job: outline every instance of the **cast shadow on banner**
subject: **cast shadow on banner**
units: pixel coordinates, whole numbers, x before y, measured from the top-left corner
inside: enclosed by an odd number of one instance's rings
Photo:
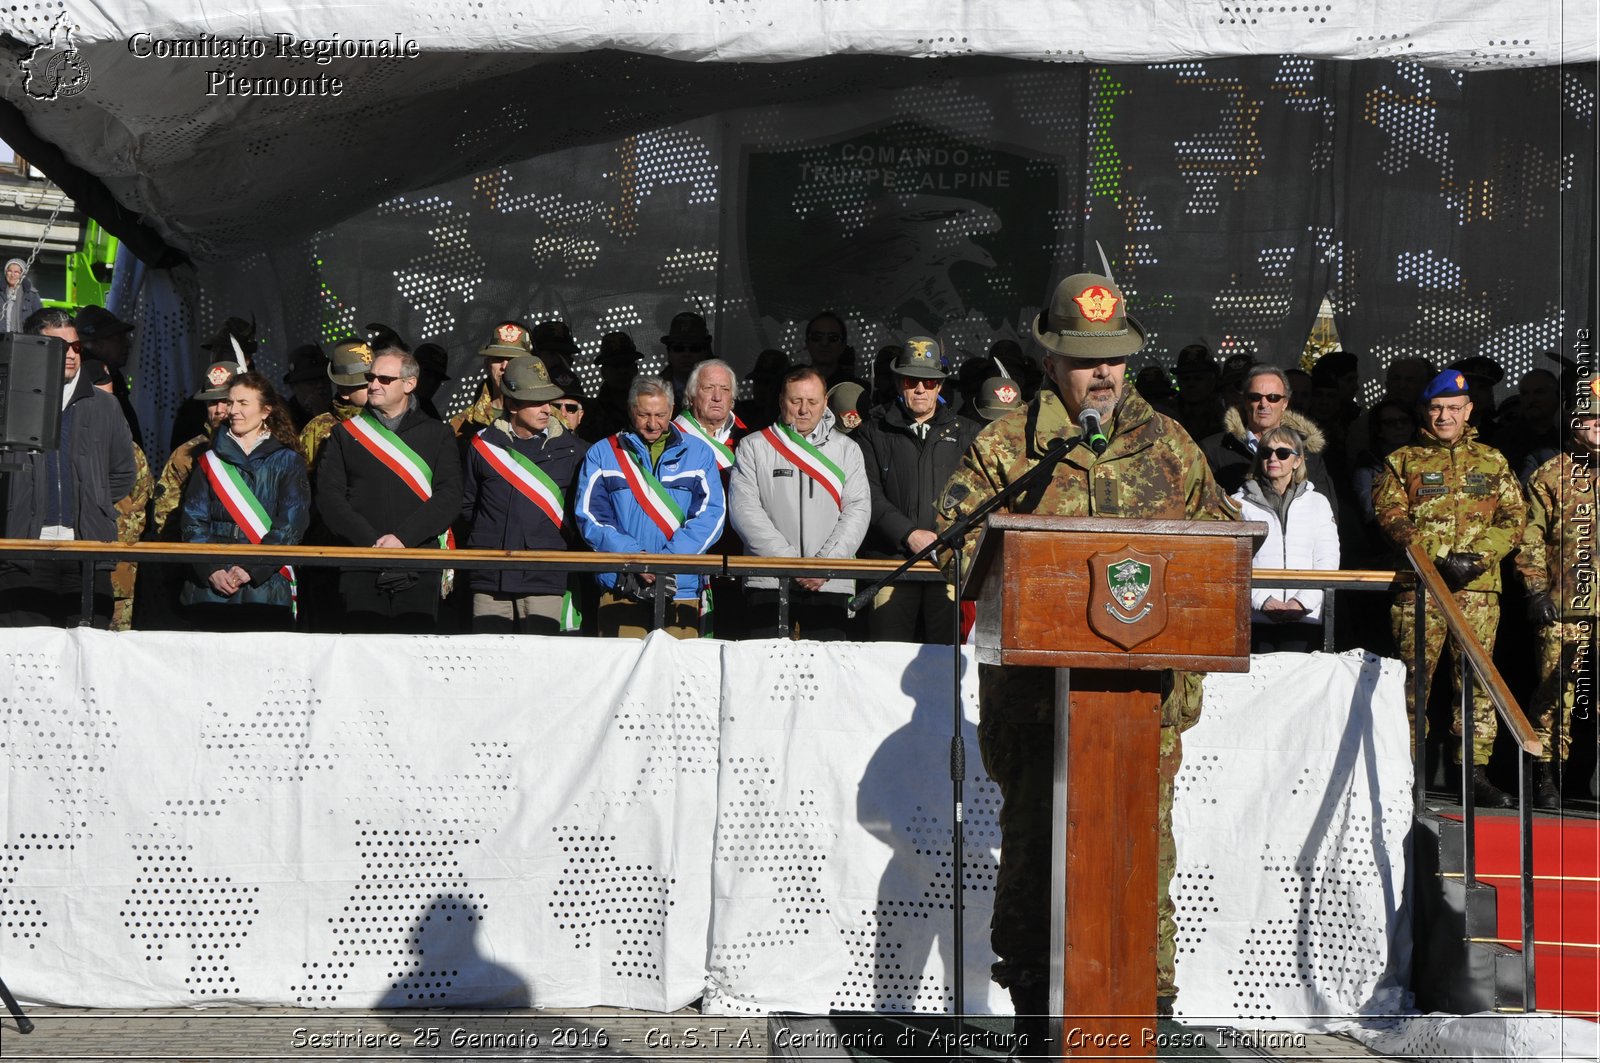
[[[952,684],[949,647],[931,645],[922,648],[903,671],[901,688],[912,708],[910,720],[883,739],[866,766],[857,791],[858,824],[892,851],[878,884],[873,929],[872,1011],[945,1012],[954,1004],[953,896],[952,810],[949,775]],[[988,847],[967,845],[964,857],[966,888],[992,888],[997,864]],[[962,739],[969,759],[977,766],[977,726],[962,713]],[[987,950],[976,956],[965,959],[979,961],[977,972],[968,971],[969,986],[975,976],[980,993],[987,982]],[[975,663],[962,656],[963,673]],[[975,773],[969,767],[966,784],[972,787]],[[937,949],[937,964],[928,962]]]
[[[531,989],[515,972],[478,952],[477,930],[484,920],[481,897],[447,893],[436,895],[418,915],[405,942],[411,962],[397,974],[376,1006],[380,1011],[463,1006],[474,1008],[528,1008],[534,1005]],[[388,1024],[410,1035],[418,1023],[401,1013]]]

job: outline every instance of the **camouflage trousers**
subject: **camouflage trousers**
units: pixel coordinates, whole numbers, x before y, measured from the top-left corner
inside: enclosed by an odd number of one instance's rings
[[[1499,595],[1494,593],[1459,591],[1452,596],[1463,612],[1474,635],[1489,654],[1493,653],[1499,617]],[[1414,682],[1415,668],[1413,635],[1414,601],[1407,600],[1395,603],[1391,612],[1392,630],[1400,655],[1408,670],[1406,693],[1408,718],[1414,721],[1416,711]],[[1473,738],[1472,761],[1473,765],[1487,765],[1493,748],[1498,724],[1493,708],[1480,683],[1473,682]],[[1447,626],[1442,612],[1436,608],[1428,608],[1425,620],[1425,686],[1430,688],[1447,634]],[[1454,701],[1452,733],[1459,736],[1463,731],[1459,702],[1459,679],[1453,679],[1452,688]]]
[[[1001,850],[991,925],[991,943],[998,961],[992,966],[992,979],[1009,990],[1020,1012],[1045,1012],[1050,968],[1050,887],[1052,874],[1054,749],[1055,745],[1054,670],[980,665],[980,716],[978,740],[985,769],[998,786],[1002,799],[999,815]],[[1172,830],[1173,784],[1181,764],[1181,731],[1199,719],[1202,675],[1173,672],[1174,684],[1163,704],[1158,774],[1157,961],[1157,996],[1175,996],[1176,920],[1170,889],[1177,857]]]
[[[1570,750],[1570,731],[1573,718],[1586,719],[1595,709],[1594,667],[1596,656],[1596,619],[1559,621],[1539,631],[1539,684],[1533,697],[1534,729],[1543,746],[1542,761],[1567,760]],[[1552,742],[1552,731],[1558,731],[1557,742]]]

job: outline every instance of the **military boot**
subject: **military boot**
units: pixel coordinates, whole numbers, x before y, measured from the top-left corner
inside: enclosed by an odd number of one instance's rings
[[[1536,808],[1548,811],[1559,811],[1562,803],[1560,790],[1555,780],[1555,765],[1543,762],[1535,762],[1533,769],[1534,803]]]
[[[1513,797],[1496,787],[1488,778],[1486,767],[1482,765],[1474,765],[1472,769],[1472,782],[1475,808],[1512,808],[1517,803]]]

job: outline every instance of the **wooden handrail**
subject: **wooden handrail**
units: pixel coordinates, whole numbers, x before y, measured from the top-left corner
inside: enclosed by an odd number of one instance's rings
[[[1449,633],[1461,648],[1500,717],[1509,729],[1520,750],[1535,757],[1542,755],[1543,747],[1531,724],[1510,692],[1492,660],[1473,634],[1465,617],[1432,561],[1416,543],[1406,544],[1406,556],[1430,599],[1429,606],[1437,605],[1445,619]]]
[[[586,572],[660,571],[715,575],[745,575],[790,572],[805,575],[871,576],[891,573],[899,563],[893,559],[830,559],[764,558],[714,554],[699,555],[536,550],[530,551],[463,549],[444,551],[433,548],[376,549],[345,546],[218,544],[171,542],[144,542],[129,544],[74,540],[0,539],[0,559],[79,561],[91,560],[184,562],[258,559],[283,563],[346,564],[360,567],[475,568],[547,567]],[[920,581],[943,577],[935,566],[921,561],[911,571]]]

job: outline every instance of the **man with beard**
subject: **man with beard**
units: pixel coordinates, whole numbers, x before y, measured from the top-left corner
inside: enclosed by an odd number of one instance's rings
[[[1034,338],[1044,350],[1046,385],[1023,410],[983,428],[943,491],[937,509],[940,528],[962,517],[1037,463],[1055,440],[1078,437],[1080,413],[1091,407],[1098,412],[1108,442],[1102,453],[1076,446],[1055,466],[1051,479],[1025,511],[1041,515],[1170,520],[1235,519],[1235,513],[1194,442],[1176,422],[1156,412],[1125,381],[1126,359],[1144,346],[1144,330],[1126,310],[1123,295],[1112,279],[1079,273],[1063,281],[1033,327]],[[1001,790],[1001,852],[991,929],[996,961],[992,977],[1010,992],[1028,1055],[1043,1055],[1049,994],[1053,752],[1055,745],[1055,671],[1049,668],[981,665],[979,671],[980,703],[979,744],[985,767]],[[1177,857],[1171,829],[1172,785],[1182,758],[1179,732],[1194,723],[1200,714],[1200,675],[1174,672],[1162,705],[1160,763],[1151,784],[1158,788],[1157,937],[1157,1010],[1170,1014],[1175,996],[1176,921],[1169,888]],[[965,541],[959,563],[963,571],[972,561],[977,535]]]

